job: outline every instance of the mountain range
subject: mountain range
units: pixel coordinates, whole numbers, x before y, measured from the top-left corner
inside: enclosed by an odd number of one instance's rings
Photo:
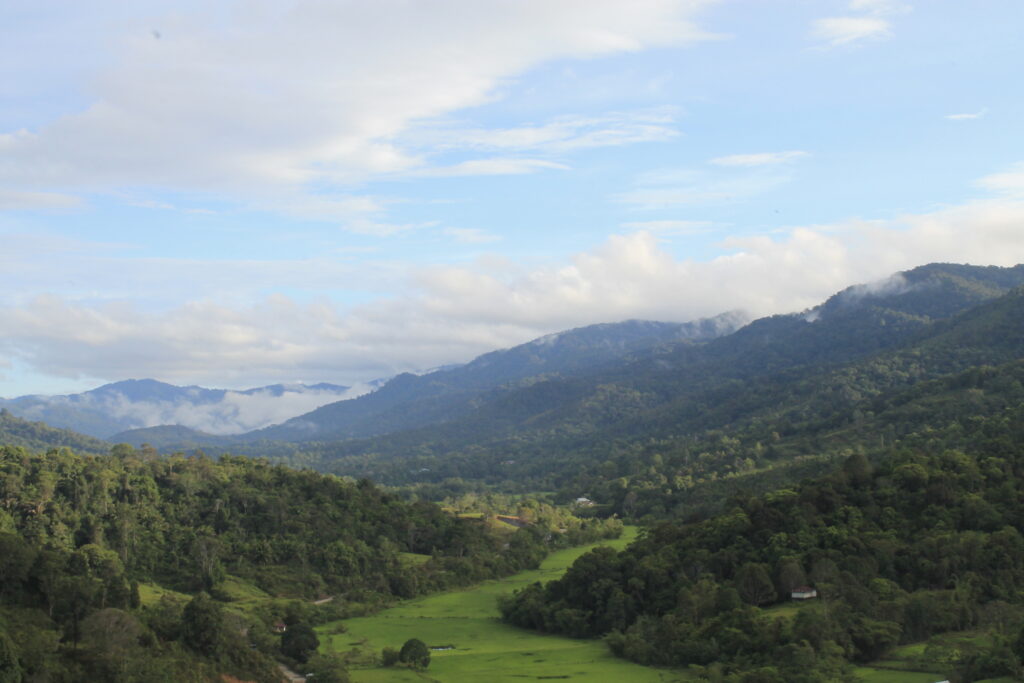
[[[72,430],[101,439],[108,439],[125,430],[171,424],[175,424],[215,434],[241,433],[269,425],[344,397],[349,397],[374,389],[372,385],[358,388],[322,383],[312,385],[296,384],[279,384],[244,390],[209,389],[197,386],[178,386],[150,379],[132,379],[104,385],[82,393],[52,396],[32,395],[0,400],[0,407],[21,418],[45,422],[54,427]]]
[[[1011,311],[1016,289],[1024,285],[1024,266],[1005,268],[932,263],[871,284],[850,286],[810,310],[753,320],[737,312],[686,324],[640,321],[595,325],[547,336],[513,348],[488,353],[468,363],[419,375],[401,374],[383,383],[376,391],[349,399],[332,401],[279,423],[239,434],[211,434],[182,421],[103,434],[111,442],[148,443],[165,450],[203,449],[280,458],[325,469],[400,483],[415,480],[439,480],[447,476],[529,480],[538,485],[558,487],[587,471],[588,463],[641,449],[644,443],[660,442],[667,451],[710,432],[752,433],[770,421],[781,435],[809,420],[869,409],[860,404],[921,382],[983,364],[996,365],[1019,359],[1020,324]],[[998,333],[978,327],[998,318]],[[164,391],[197,391],[164,386]],[[273,389],[250,390],[259,396]]]

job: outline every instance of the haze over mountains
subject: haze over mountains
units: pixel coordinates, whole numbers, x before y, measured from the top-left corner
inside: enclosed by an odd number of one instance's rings
[[[196,386],[181,387],[150,379],[118,381],[78,394],[51,396],[32,395],[0,400],[0,407],[21,418],[42,421],[54,427],[69,429],[104,440],[125,430],[171,424],[184,426],[215,435],[236,434],[267,426],[333,401],[357,396],[375,387],[370,385],[352,387],[323,383],[311,385],[297,384],[279,384],[244,390],[209,389]]]
[[[728,312],[713,318],[684,323],[673,323],[631,320],[620,323],[598,324],[546,336],[512,348],[487,353],[466,364],[443,368],[420,375],[403,373],[385,382],[379,389],[352,399],[333,402],[274,426],[227,438],[215,438],[198,430],[166,426],[130,430],[114,435],[113,440],[136,444],[146,443],[166,447],[206,447],[269,441],[299,442],[360,438],[445,422],[472,413],[490,392],[515,390],[521,383],[530,384],[546,377],[570,377],[590,372],[637,352],[645,352],[660,345],[700,343],[734,331],[750,319],[742,312]]]

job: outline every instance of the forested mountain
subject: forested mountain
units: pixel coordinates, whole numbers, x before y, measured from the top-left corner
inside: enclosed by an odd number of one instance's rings
[[[399,375],[372,394],[327,405],[277,426],[230,438],[214,438],[198,432],[141,430],[117,436],[134,444],[148,442],[167,448],[210,448],[280,457],[303,454],[301,462],[328,468],[328,462],[353,456],[465,455],[484,447],[504,461],[546,452],[578,451],[597,444],[686,433],[711,424],[705,405],[712,396],[745,392],[745,383],[771,377],[773,383],[790,381],[779,373],[816,372],[919,341],[933,332],[937,323],[1024,284],[1024,266],[1008,268],[934,264],[899,273],[879,283],[849,287],[810,311],[761,319],[742,327],[738,313],[684,325],[635,321],[613,325],[598,325],[546,337],[512,349],[487,354],[466,365],[422,375]],[[381,469],[355,464],[357,472],[380,476]],[[431,472],[452,471],[427,466]]]
[[[519,346],[485,354],[464,365],[447,367],[421,375],[406,373],[394,377],[374,392],[352,399],[332,403],[274,426],[229,438],[216,438],[198,431],[136,430],[117,435],[116,439],[139,445],[146,442],[167,448],[229,448],[246,452],[265,452],[246,444],[266,442],[299,442],[349,439],[404,430],[449,421],[471,413],[489,392],[505,390],[555,377],[570,377],[590,372],[631,355],[672,343],[700,343],[731,332],[749,320],[743,313],[731,312],[712,318],[686,323],[670,323],[635,320],[611,324],[600,324],[549,335]]]
[[[334,403],[276,426],[247,435],[254,439],[297,441],[352,438],[402,430],[447,421],[473,411],[482,393],[521,382],[532,383],[546,377],[569,377],[587,372],[635,352],[672,342],[700,342],[731,332],[747,320],[741,313],[729,313],[710,319],[687,323],[667,323],[640,321],[595,325],[550,335],[510,349],[488,353],[465,365],[420,376],[405,374],[395,377],[377,391],[355,400]]]
[[[481,396],[473,413],[445,424],[365,440],[304,447],[307,462],[395,482],[420,480],[440,481],[448,477],[522,481],[537,488],[564,487],[571,481],[608,480],[631,472],[615,464],[647,452],[717,452],[722,434],[703,436],[720,429],[730,433],[753,429],[765,450],[775,433],[784,434],[813,414],[855,415],[858,401],[982,363],[999,364],[1019,357],[1019,332],[1014,333],[1019,296],[1005,296],[1009,286],[1024,281],[1024,269],[930,265],[901,274],[878,286],[847,288],[810,312],[760,319],[735,332],[700,345],[668,345],[572,378],[543,378],[526,386],[496,390]],[[594,473],[599,463],[610,476],[600,477]]]
[[[43,421],[52,426],[72,430],[98,438],[117,440],[114,436],[123,431],[159,425],[180,425],[217,434],[239,433],[280,421],[352,393],[349,387],[323,383],[312,385],[280,384],[242,390],[209,389],[197,386],[177,386],[150,379],[120,381],[77,394],[51,396],[33,395],[0,400],[0,407],[26,419]]]

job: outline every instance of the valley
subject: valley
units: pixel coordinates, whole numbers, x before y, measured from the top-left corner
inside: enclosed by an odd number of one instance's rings
[[[656,683],[681,680],[682,674],[635,665],[615,658],[601,642],[532,633],[502,623],[497,607],[497,599],[534,582],[558,579],[576,559],[598,545],[621,549],[635,539],[638,528],[627,526],[619,539],[554,552],[543,561],[540,567],[466,589],[407,601],[371,616],[344,620],[345,633],[334,633],[335,623],[318,627],[322,650],[351,654],[356,661],[372,660],[386,645],[397,648],[409,638],[419,638],[432,647],[449,647],[453,649],[432,651],[429,669],[419,674],[400,668],[350,668],[350,675],[355,683],[374,683],[378,681],[432,680],[455,683],[478,681],[512,682],[527,678],[541,680],[631,681]]]
[[[329,403],[270,428],[213,437],[179,424],[131,432],[158,442],[111,442],[0,412],[0,573],[0,640],[14,681],[135,680],[206,681],[222,673],[243,681],[276,682],[280,665],[327,683],[547,679],[788,683],[954,680],[998,681],[1024,673],[1024,508],[1017,493],[1024,485],[1024,269],[931,264],[894,276],[883,286],[847,288],[809,311],[743,322],[733,314],[684,325],[630,321],[571,330],[424,375],[399,375],[368,394]],[[429,668],[391,660],[415,640],[432,650]],[[143,382],[123,386],[178,396],[178,388]],[[816,598],[796,605],[789,594],[813,586]],[[124,642],[95,637],[103,629],[134,635]]]

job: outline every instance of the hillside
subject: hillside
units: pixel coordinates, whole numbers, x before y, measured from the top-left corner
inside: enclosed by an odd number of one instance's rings
[[[709,319],[686,323],[668,323],[637,320],[611,324],[600,324],[549,335],[519,346],[485,354],[464,365],[448,367],[421,375],[405,373],[391,379],[374,392],[349,400],[334,402],[274,426],[227,438],[213,438],[197,431],[179,432],[180,439],[169,438],[167,430],[135,430],[117,435],[116,439],[138,444],[146,442],[169,449],[199,447],[261,453],[269,442],[335,441],[400,431],[450,421],[471,413],[488,393],[530,384],[552,377],[571,377],[590,372],[635,354],[671,343],[698,344],[733,331],[748,320],[742,313],[732,312]],[[271,452],[281,450],[281,446],[270,446]]]
[[[1024,395],[1018,370],[989,405],[964,401],[943,430],[912,431],[869,457],[854,450],[835,472],[759,496],[737,494],[722,513],[698,522],[656,525],[642,540],[620,553],[600,550],[580,559],[560,581],[526,588],[502,606],[506,619],[520,626],[580,637],[608,634],[607,642],[617,655],[642,663],[674,666],[715,664],[738,680],[785,681],[839,680],[850,663],[876,660],[898,644],[923,641],[936,634],[973,628],[989,635],[974,639],[988,644],[946,661],[956,680],[970,681],[999,676],[1019,677],[1024,669],[1024,606],[1019,588],[1024,584],[1024,509],[1016,492],[1024,485]],[[818,597],[800,605],[790,599],[790,592],[803,585],[813,588]],[[988,387],[984,382],[968,389],[986,398],[996,379]]]
[[[446,424],[364,440],[308,446],[303,451],[321,466],[395,482],[440,481],[447,477],[528,482],[533,486],[560,488],[610,458],[634,456],[654,441],[665,451],[689,450],[703,434],[715,429],[736,432],[755,426],[764,445],[772,432],[784,433],[812,413],[853,414],[857,401],[982,363],[999,364],[1020,357],[1018,296],[1005,296],[1007,285],[1024,280],[1024,270],[933,265],[906,272],[880,288],[849,288],[807,313],[766,318],[705,344],[665,346],[575,377],[542,379],[528,386],[496,390],[483,395],[472,413]]]
[[[65,447],[87,453],[106,453],[111,446],[108,442],[68,430],[54,428],[42,422],[32,422],[17,417],[5,409],[0,409],[0,444],[22,447],[32,450],[46,450]]]
[[[0,445],[0,679],[7,681],[211,681],[226,673],[242,680],[276,683],[281,679],[274,658],[304,665],[313,653],[286,632],[310,634],[316,622],[374,610],[389,601],[465,585],[535,567],[549,549],[594,540],[621,531],[621,524],[579,519],[548,507],[544,525],[538,511],[533,528],[493,530],[478,519],[459,518],[430,503],[406,502],[366,481],[356,482],[242,458],[160,457],[119,444],[106,456],[86,456],[62,448],[42,455],[16,446]],[[329,679],[321,669],[341,667],[341,659],[309,664],[321,680],[344,681],[343,673]],[[333,599],[313,606],[310,602],[326,595]]]

